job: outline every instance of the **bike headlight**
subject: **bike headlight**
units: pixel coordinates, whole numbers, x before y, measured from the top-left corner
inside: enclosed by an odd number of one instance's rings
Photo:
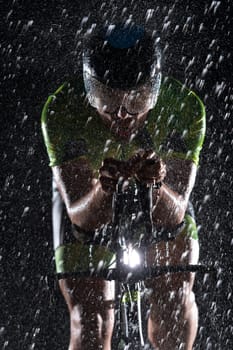
[[[123,257],[123,263],[128,266],[132,268],[139,266],[141,263],[141,257],[140,252],[136,249],[132,247],[128,247],[124,252]]]

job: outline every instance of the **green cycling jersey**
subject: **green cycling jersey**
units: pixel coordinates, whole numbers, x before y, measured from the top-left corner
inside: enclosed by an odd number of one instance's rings
[[[82,80],[73,81],[64,83],[54,94],[49,97],[43,109],[42,116],[42,128],[45,142],[50,160],[50,166],[60,165],[75,158],[84,157],[88,159],[94,172],[97,173],[104,158],[112,157],[118,159],[127,159],[139,148],[153,148],[158,155],[165,160],[169,158],[187,159],[193,161],[197,166],[199,161],[199,155],[203,142],[205,134],[205,109],[203,104],[197,95],[172,78],[165,78],[162,83],[158,100],[156,105],[148,114],[144,129],[130,142],[126,143],[122,142],[102,123],[97,111],[88,104]]]

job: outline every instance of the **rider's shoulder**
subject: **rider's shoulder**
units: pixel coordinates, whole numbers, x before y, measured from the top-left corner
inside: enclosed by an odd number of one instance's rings
[[[192,112],[192,114],[197,114],[203,116],[205,115],[205,107],[200,97],[195,92],[180,81],[172,77],[168,76],[168,77],[163,78],[162,82],[159,96],[158,103],[168,107],[173,107],[173,109],[176,109],[185,113],[186,109],[190,114],[190,109]]]
[[[64,118],[71,117],[80,109],[84,102],[85,96],[82,79],[80,78],[75,78],[77,79],[67,80],[57,88],[55,92],[50,95],[44,105],[42,112],[42,123],[48,123],[54,121],[61,122]]]
[[[172,77],[165,77],[162,81],[161,86],[156,105],[150,112],[150,123],[156,123],[158,127],[158,125],[165,125],[170,128],[175,127],[186,128],[187,125],[192,125],[201,120],[204,124],[205,120],[205,107],[202,101],[197,94],[185,85],[178,80]]]

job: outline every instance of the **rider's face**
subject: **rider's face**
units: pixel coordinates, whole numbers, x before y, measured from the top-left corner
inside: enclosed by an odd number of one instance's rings
[[[149,109],[144,111],[140,113],[129,113],[125,107],[123,106],[125,105],[121,105],[113,112],[108,111],[107,106],[105,107],[107,108],[97,108],[98,113],[100,114],[104,122],[110,127],[114,134],[124,139],[129,139],[134,135],[145,120]]]
[[[156,104],[161,77],[160,73],[155,77],[151,77],[147,82],[137,87],[126,90],[111,87],[102,83],[91,74],[84,70],[84,81],[88,99],[90,104],[98,111],[104,121],[111,129],[114,133],[123,138],[127,139],[139,129],[145,119],[148,112]]]
[[[157,99],[157,95],[154,91],[154,80],[152,79],[138,88],[125,90],[118,89],[114,89],[100,82],[95,78],[84,71],[84,75],[88,84],[86,84],[87,96],[91,105],[97,109],[103,120],[111,129],[117,135],[122,138],[129,139],[140,127],[145,119],[148,112],[155,104]]]

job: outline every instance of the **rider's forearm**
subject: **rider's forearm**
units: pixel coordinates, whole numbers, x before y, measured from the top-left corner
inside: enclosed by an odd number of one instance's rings
[[[107,193],[103,191],[99,181],[96,182],[96,183],[88,193],[78,200],[72,203],[66,205],[68,214],[72,222],[80,227],[84,230],[93,230],[99,227],[107,222],[111,220],[112,206],[112,195]]]
[[[155,190],[154,195],[153,219],[154,223],[159,227],[163,226],[169,228],[174,228],[182,222],[187,207],[188,199],[169,188],[166,184],[163,184],[159,190]]]

